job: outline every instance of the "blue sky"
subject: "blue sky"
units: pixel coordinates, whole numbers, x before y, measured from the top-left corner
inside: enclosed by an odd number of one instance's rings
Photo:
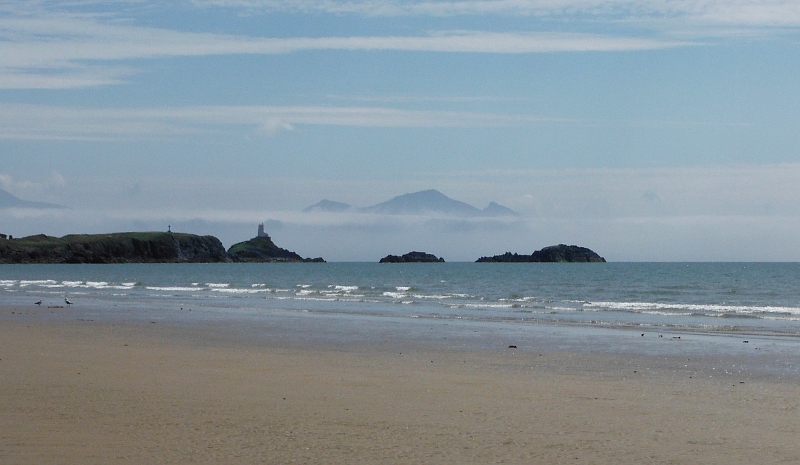
[[[174,1],[4,1],[0,6],[0,187],[24,199],[67,204],[69,212],[2,211],[1,232],[22,235],[165,228],[167,223],[192,232],[218,235],[226,245],[252,237],[257,223],[266,221],[277,243],[301,253],[336,260],[376,260],[383,255],[421,249],[458,261],[509,250],[522,253],[560,242],[589,246],[612,260],[800,260],[796,244],[800,206],[800,3],[780,0],[679,0],[307,1],[206,0]],[[400,194],[430,188],[481,208],[493,200],[523,213],[521,218],[495,221],[346,214],[302,214],[299,210],[324,198],[366,207]]]

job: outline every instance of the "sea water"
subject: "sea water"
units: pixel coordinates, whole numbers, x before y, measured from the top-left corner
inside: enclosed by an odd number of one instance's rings
[[[439,263],[412,264],[341,263],[281,264],[132,264],[110,265],[0,265],[0,306],[29,306],[41,299],[44,307],[66,306],[65,297],[77,307],[111,315],[124,309],[156,308],[168,312],[191,308],[222,318],[270,318],[283,313],[299,312],[347,321],[363,318],[400,320],[423,319],[462,324],[477,322],[486,325],[539,325],[646,330],[659,330],[719,334],[745,334],[791,338],[800,336],[800,263],[614,263],[592,264],[562,263]]]

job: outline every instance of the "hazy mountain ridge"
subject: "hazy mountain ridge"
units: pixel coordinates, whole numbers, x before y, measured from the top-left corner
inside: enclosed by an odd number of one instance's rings
[[[486,217],[521,216],[517,212],[493,201],[483,210],[461,201],[453,199],[434,189],[429,189],[412,193],[403,194],[375,205],[355,209],[355,212],[396,215],[415,215],[436,214],[463,217]],[[304,209],[304,212],[324,211],[329,212],[341,212],[354,209],[348,204],[325,199]]]
[[[519,213],[507,207],[492,201],[483,211],[484,216],[521,216]]]
[[[51,209],[64,209],[68,207],[62,205],[43,202],[39,202],[23,200],[0,188],[0,208],[28,208]]]
[[[319,211],[326,212],[341,212],[349,210],[353,207],[349,204],[341,202],[333,201],[326,199],[324,199],[319,202],[304,209],[303,208],[303,212],[315,212]]]

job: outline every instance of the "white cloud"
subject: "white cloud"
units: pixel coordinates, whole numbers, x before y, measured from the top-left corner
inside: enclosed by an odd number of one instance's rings
[[[294,126],[286,120],[277,116],[272,118],[268,118],[260,127],[262,133],[268,135],[274,135],[281,131],[290,131],[294,129]]]
[[[135,73],[126,68],[94,66],[72,66],[44,73],[39,70],[29,70],[17,68],[6,68],[0,67],[0,88],[7,89],[76,89],[80,88],[123,84],[129,76]]]

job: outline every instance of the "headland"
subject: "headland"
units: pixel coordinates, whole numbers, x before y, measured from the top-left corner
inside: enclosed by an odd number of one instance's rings
[[[97,264],[110,263],[181,263],[220,262],[229,261],[227,253],[221,242],[215,236],[200,236],[192,234],[165,232],[127,232],[123,233],[67,235],[61,238],[43,235],[30,236],[21,238],[0,240],[0,263],[8,264],[19,263],[93,263]]]

